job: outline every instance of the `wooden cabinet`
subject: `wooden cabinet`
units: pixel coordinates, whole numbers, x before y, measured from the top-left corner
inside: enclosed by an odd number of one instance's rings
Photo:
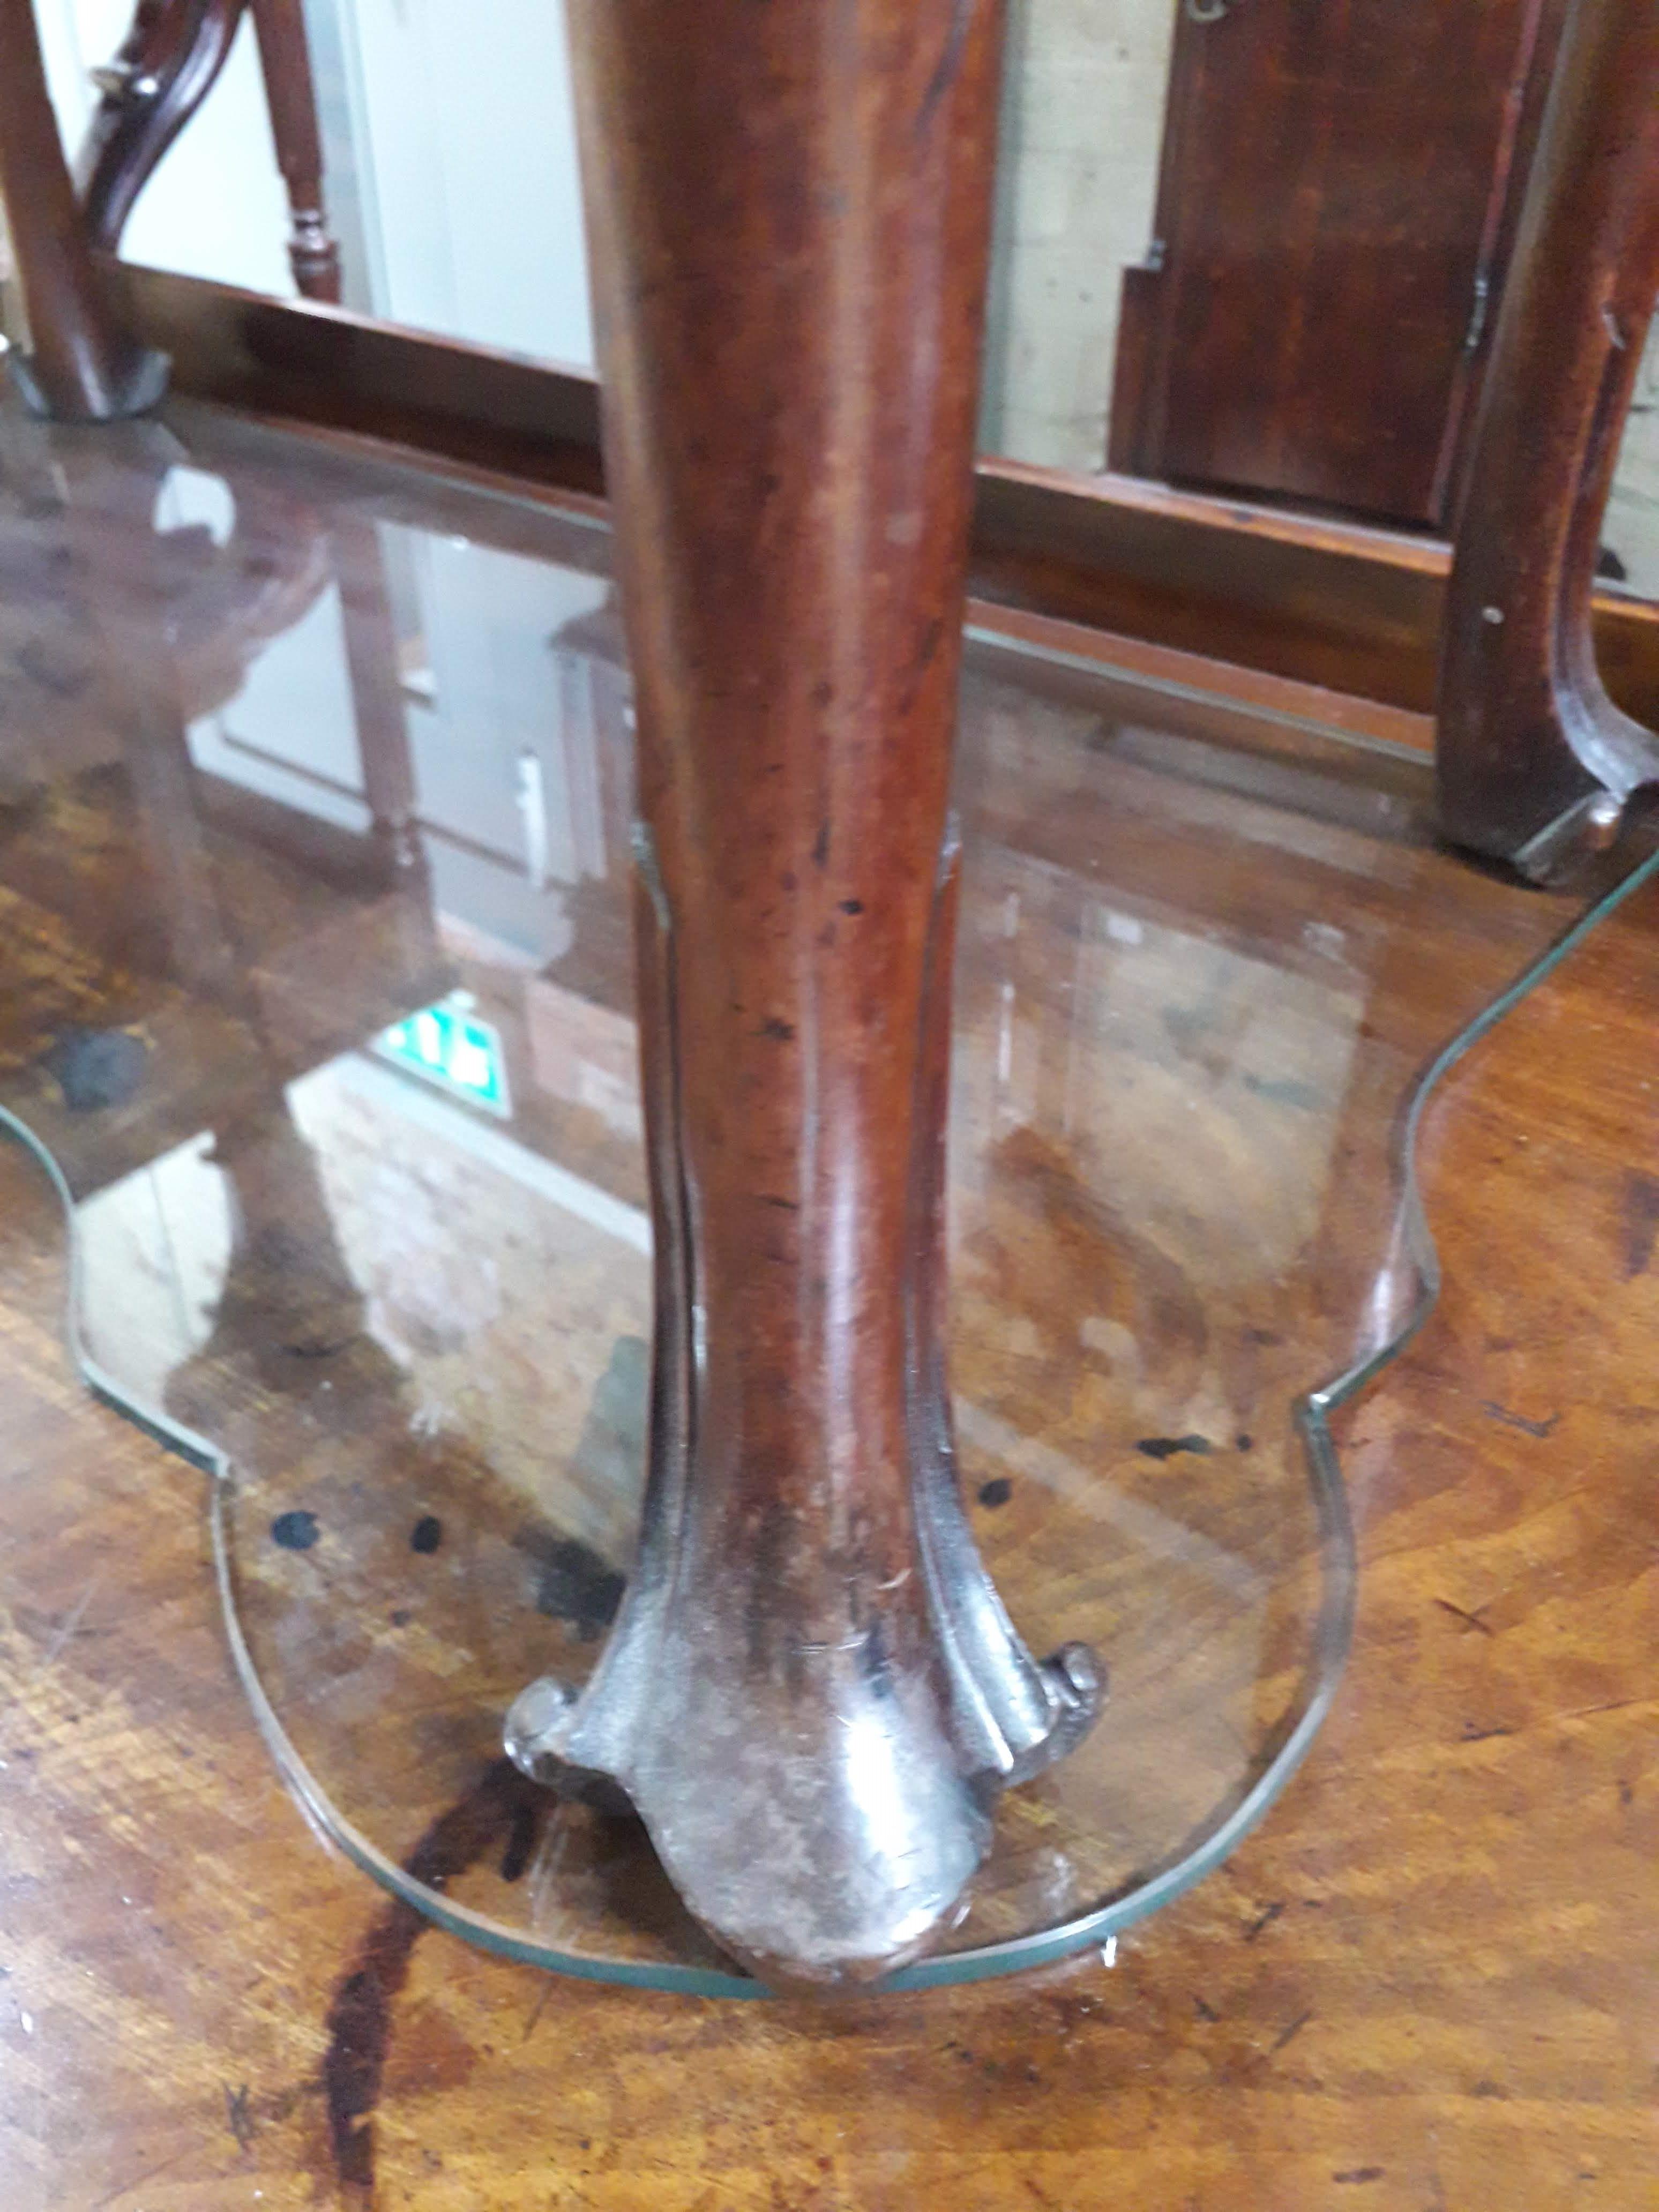
[[[1127,271],[1111,422],[1111,466],[1181,483],[1231,487],[1412,523],[1446,526],[1454,510],[1488,341],[1559,40],[1565,0],[1182,0],[1175,45],[1154,244],[1146,265]]]

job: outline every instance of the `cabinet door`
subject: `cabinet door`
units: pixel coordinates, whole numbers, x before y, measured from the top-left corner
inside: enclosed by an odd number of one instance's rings
[[[1157,239],[1146,266],[1127,272],[1112,417],[1112,465],[1137,474],[1243,489],[1416,523],[1444,523],[1455,495],[1458,462],[1559,33],[1565,0],[1181,0],[1161,171]]]

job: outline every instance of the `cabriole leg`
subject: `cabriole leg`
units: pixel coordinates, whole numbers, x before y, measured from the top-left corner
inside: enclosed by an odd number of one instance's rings
[[[1608,699],[1596,666],[1590,617],[1601,528],[1659,284],[1659,0],[1577,0],[1567,23],[1495,340],[1447,601],[1437,736],[1441,821],[1453,840],[1545,878],[1613,836],[1629,793],[1659,776],[1659,742]]]
[[[994,136],[998,10],[990,0],[578,0],[573,14],[606,409],[606,448],[638,711],[641,1001],[657,1241],[657,1338],[650,1489],[641,1556],[600,1669],[580,1700],[542,1682],[514,1708],[508,1747],[544,1780],[605,1777],[637,1808],[690,1910],[768,1980],[819,1984],[875,1976],[927,1947],[948,1926],[988,1841],[990,1796],[1068,1747],[1093,1717],[1098,1678],[1081,1649],[1039,1665],[1014,1633],[978,1557],[957,1495],[943,1368],[938,1273],[955,864],[946,829]]]

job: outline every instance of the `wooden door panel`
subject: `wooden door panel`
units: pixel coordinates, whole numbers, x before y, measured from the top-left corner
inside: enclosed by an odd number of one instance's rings
[[[1542,75],[1555,47],[1563,0],[1240,0],[1205,22],[1183,8],[1176,39],[1152,267],[1129,273],[1113,418],[1113,466],[1191,483],[1226,484],[1406,520],[1443,519],[1464,416],[1508,238],[1510,210],[1529,157]]]

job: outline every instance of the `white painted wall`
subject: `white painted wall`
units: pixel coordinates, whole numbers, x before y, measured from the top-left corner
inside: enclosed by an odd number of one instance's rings
[[[1620,462],[1602,531],[1602,544],[1614,552],[1626,572],[1620,588],[1644,599],[1659,599],[1659,325],[1656,325],[1648,344],[1624,437]]]
[[[1088,472],[1103,468],[1123,269],[1143,259],[1151,238],[1177,0],[1013,0],[1008,21],[993,273],[989,303],[981,443],[988,451]]]
[[[490,0],[485,29],[474,0],[311,0],[314,10],[332,9],[343,60],[377,312],[393,320],[495,347],[591,369],[592,344],[563,0]]]

